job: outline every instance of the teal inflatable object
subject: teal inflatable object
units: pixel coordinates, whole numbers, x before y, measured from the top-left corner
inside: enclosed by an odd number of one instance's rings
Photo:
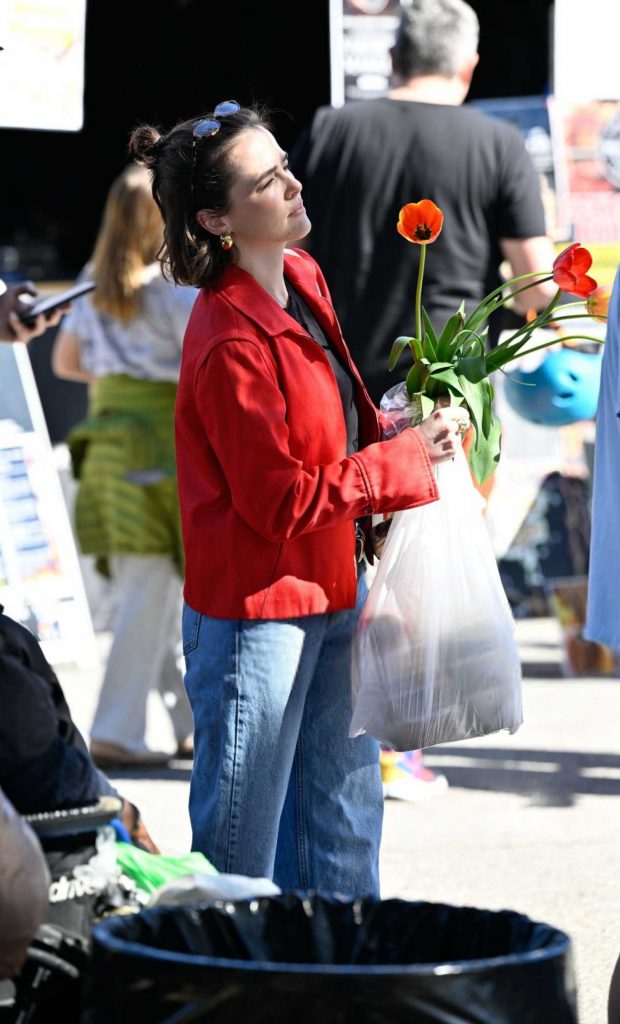
[[[530,371],[518,368],[506,374],[504,392],[507,403],[516,413],[528,421],[545,426],[558,427],[593,418],[596,413],[600,383],[601,364],[602,356],[598,353],[588,353],[568,348],[547,353],[537,368]]]

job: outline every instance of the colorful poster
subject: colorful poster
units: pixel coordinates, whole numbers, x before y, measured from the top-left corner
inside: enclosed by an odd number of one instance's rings
[[[554,103],[558,130],[558,144],[566,167],[566,188],[561,197],[562,217],[571,224],[572,238],[588,246],[593,255],[598,277],[602,283],[610,283],[620,262],[620,100],[596,100],[589,102],[578,102],[556,99]]]
[[[79,131],[83,123],[83,104],[86,0],[2,0],[0,7],[0,45],[3,49],[0,55],[0,127],[69,131]]]
[[[44,654],[51,663],[74,661],[83,667],[98,665],[96,643],[69,519],[27,351],[23,346],[0,345],[0,555],[0,601],[7,614],[26,625],[39,639]]]

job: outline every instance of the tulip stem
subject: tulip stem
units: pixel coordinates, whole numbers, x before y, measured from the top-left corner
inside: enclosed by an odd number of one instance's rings
[[[509,346],[522,335],[527,334],[532,334],[536,330],[551,328],[571,319],[584,320],[584,314],[569,314],[571,315],[551,317],[551,319],[541,323],[537,322],[538,318],[526,324],[519,328],[499,346],[495,347]]]
[[[503,367],[516,359],[524,357],[541,350],[546,349],[553,345],[567,341],[574,340],[590,341],[602,345],[604,344],[604,340],[598,337],[578,334],[579,335],[567,336],[559,335],[554,339],[542,344],[529,349],[524,350],[520,349],[509,356],[509,358],[502,360],[498,365],[494,366],[490,369],[491,373],[499,370],[503,372]]]
[[[513,358],[519,358],[549,347],[559,342],[565,342],[571,340],[579,340],[595,342],[602,345],[605,343],[602,338],[579,334],[578,335],[568,336],[559,336],[555,339],[545,344],[542,344],[535,347],[516,354]]]
[[[533,286],[535,284],[541,284],[550,279],[554,276],[550,273],[540,272],[531,272],[503,281],[501,285],[488,294],[471,312],[467,318],[468,321],[493,299],[507,289],[509,285],[515,284],[528,279],[529,283],[521,288],[507,294],[497,306],[504,305],[508,299],[517,295]],[[541,280],[535,281],[531,280],[538,277]]]
[[[553,316],[549,319],[546,319],[553,310],[556,305],[560,292],[543,312],[538,315],[535,319],[525,324],[518,329],[496,348],[508,348],[521,337],[525,342],[535,331],[540,329],[551,328],[565,321],[572,319],[584,320],[584,314],[573,314],[558,316]],[[559,308],[562,309],[577,305],[577,303],[568,303]]]
[[[497,304],[497,308],[536,285],[540,285],[546,281],[552,280],[552,275],[547,275],[536,282],[531,281],[527,284],[513,291],[507,291],[506,295],[502,298],[502,301]],[[561,294],[561,289],[558,289],[556,294],[546,309],[541,313],[537,315],[540,317],[549,312],[557,302]],[[521,279],[515,278],[505,282],[503,287],[506,289],[508,285]],[[523,275],[524,277],[533,275]]]
[[[421,306],[422,286],[424,273],[426,253],[426,245],[420,246],[420,256],[417,285],[416,289],[415,308],[416,336],[422,343],[422,321]]]

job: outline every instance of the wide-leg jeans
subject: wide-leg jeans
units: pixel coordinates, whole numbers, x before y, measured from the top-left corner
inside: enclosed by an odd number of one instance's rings
[[[194,715],[194,763],[190,791],[190,812],[194,850],[202,851],[219,871],[273,879],[283,890],[308,889],[352,895],[379,895],[378,865],[383,809],[378,743],[368,734],[350,740],[352,636],[367,590],[363,572],[359,578],[357,607],[353,610],[276,620],[232,620],[207,617],[184,605],[183,636],[186,667],[185,684]]]

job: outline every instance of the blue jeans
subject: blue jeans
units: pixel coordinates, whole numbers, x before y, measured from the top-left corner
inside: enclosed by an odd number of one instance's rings
[[[185,683],[194,715],[194,763],[190,791],[190,814],[194,849],[200,851],[222,872],[272,878],[283,890],[308,889],[352,895],[379,895],[378,863],[383,809],[378,743],[370,735],[348,738],[351,710],[351,639],[367,589],[363,574],[358,583],[358,606],[353,610],[279,620],[217,619],[202,615],[185,605],[183,613],[183,638],[186,663]]]

